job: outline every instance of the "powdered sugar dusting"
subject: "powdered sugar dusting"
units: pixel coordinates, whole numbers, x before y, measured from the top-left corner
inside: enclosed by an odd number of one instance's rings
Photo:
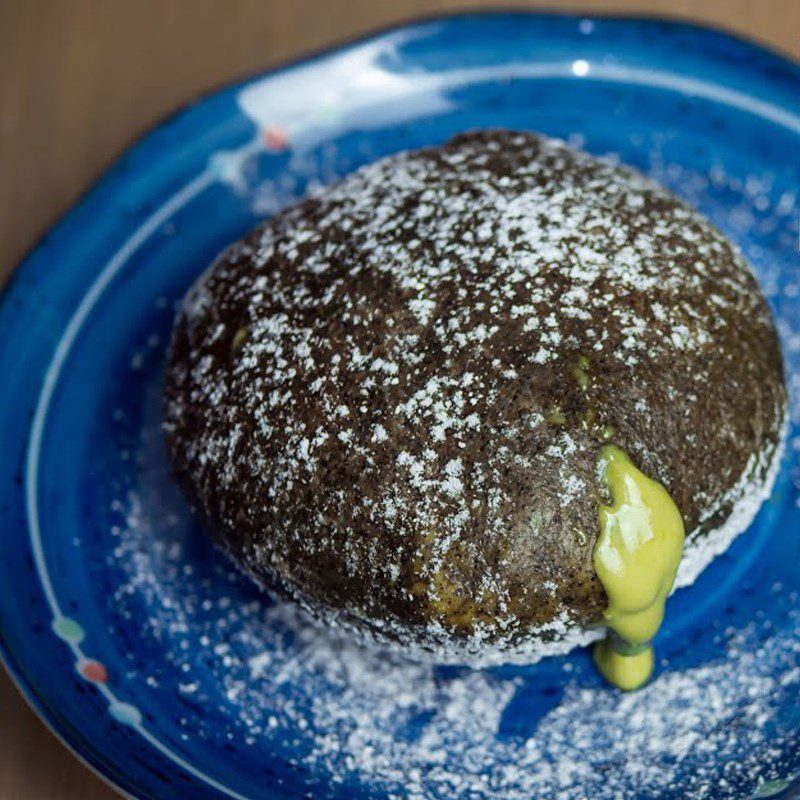
[[[222,718],[237,738],[251,747],[286,747],[299,754],[294,763],[326,780],[332,791],[351,797],[365,785],[384,798],[527,800],[554,795],[565,800],[629,800],[633,791],[656,793],[680,789],[682,796],[715,800],[738,796],[741,789],[786,774],[780,764],[794,733],[777,721],[780,710],[793,707],[800,685],[800,614],[797,595],[776,582],[770,590],[785,619],[777,629],[759,619],[738,629],[719,626],[711,631],[719,655],[708,663],[675,669],[662,662],[659,678],[640,692],[624,695],[601,684],[585,657],[555,662],[543,673],[442,668],[356,641],[350,631],[321,626],[296,606],[239,596],[247,580],[224,580],[235,600],[191,579],[180,535],[166,534],[157,520],[169,509],[156,509],[159,475],[152,475],[129,500],[127,522],[114,558],[130,576],[112,600],[123,612],[143,596],[151,613],[149,628],[141,634],[169,642],[165,660],[151,682],[154,690],[163,691],[161,673],[180,675],[177,691],[195,698],[201,714],[191,735],[214,739],[221,731],[206,728],[203,717]],[[558,702],[547,711],[528,699],[537,686],[558,687]],[[668,650],[684,651],[680,640]]]
[[[797,710],[800,706],[800,616],[798,612],[796,530],[770,529],[767,547],[787,553],[774,563],[779,574],[762,574],[757,555],[749,577],[726,591],[733,606],[741,589],[754,592],[751,611],[728,616],[724,598],[709,614],[670,634],[658,646],[665,659],[654,682],[642,691],[625,696],[599,683],[584,652],[546,660],[532,668],[496,670],[443,668],[355,642],[349,631],[316,625],[301,609],[261,597],[219,557],[209,552],[188,521],[184,505],[169,487],[160,442],[157,380],[150,371],[153,392],[140,446],[130,462],[136,464],[136,485],[114,505],[125,516],[111,532],[116,548],[109,561],[120,571],[120,585],[109,603],[124,629],[159,653],[157,659],[130,662],[127,684],[161,696],[173,691],[188,702],[177,738],[209,741],[220,749],[232,741],[240,748],[237,758],[259,775],[263,760],[283,759],[314,797],[377,797],[420,800],[523,800],[556,797],[560,800],[628,800],[633,796],[723,800],[746,797],[766,781],[789,777],[797,765]],[[799,487],[800,423],[800,282],[773,277],[784,266],[765,257],[759,264],[763,284],[778,308],[777,322],[790,366],[791,419],[796,427],[787,453]],[[741,500],[713,549],[728,543],[730,530],[747,524],[760,497]],[[750,201],[743,197],[733,229],[748,230]],[[461,480],[462,467],[453,458],[441,466],[444,479]],[[685,595],[702,604],[706,591],[695,588],[679,591],[671,604]],[[783,484],[771,502],[800,502]],[[381,421],[369,427],[369,435],[380,442],[387,429]],[[796,196],[781,204],[787,217],[796,217]],[[704,641],[700,659],[693,658],[693,636]],[[727,571],[717,562],[712,579],[724,583]],[[416,457],[410,453],[405,468],[418,473]],[[305,453],[319,446],[308,435]],[[346,420],[357,408],[335,412]],[[481,425],[467,414],[464,425]]]
[[[442,147],[404,153],[370,164],[266,224],[222,256],[191,290],[177,324],[176,353],[168,371],[165,428],[176,469],[227,546],[256,578],[278,586],[332,618],[341,613],[401,642],[430,649],[441,660],[491,663],[511,657],[526,661],[594,635],[578,630],[598,621],[604,600],[590,562],[597,502],[594,470],[600,431],[607,425],[649,473],[671,486],[695,539],[707,511],[721,513],[765,482],[784,409],[777,350],[766,306],[743,259],[712,224],[641,175],[544,137],[501,131],[465,134]],[[659,425],[672,427],[685,463],[708,465],[684,479],[685,470],[664,466],[665,441],[651,435]],[[714,412],[703,412],[703,403],[724,372],[734,391],[713,393]],[[726,454],[724,468],[707,453]],[[721,424],[698,423],[700,414]]]
[[[788,414],[780,436],[778,447],[769,456],[769,460],[760,470],[755,462],[760,458],[765,458],[766,454],[754,454],[739,480],[730,491],[729,496],[721,501],[720,506],[724,507],[732,501],[731,511],[721,525],[704,536],[691,539],[686,543],[675,581],[674,590],[691,585],[714,558],[724,552],[736,537],[748,529],[758,512],[773,490],[784,456],[786,435],[789,427]],[[766,474],[765,479],[761,484],[752,480],[753,474]],[[710,509],[709,516],[716,510]]]

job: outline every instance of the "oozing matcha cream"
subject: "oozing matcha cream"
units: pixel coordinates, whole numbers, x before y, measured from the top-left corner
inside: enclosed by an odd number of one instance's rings
[[[639,471],[624,451],[613,445],[605,445],[600,452],[598,467],[601,485],[612,502],[600,506],[598,517],[600,532],[593,555],[595,569],[608,597],[604,618],[611,632],[607,638],[595,646],[594,657],[599,670],[608,681],[622,689],[629,690],[642,686],[652,674],[654,658],[651,642],[663,619],[666,599],[673,585],[683,550],[684,527],[680,512],[664,487]]]

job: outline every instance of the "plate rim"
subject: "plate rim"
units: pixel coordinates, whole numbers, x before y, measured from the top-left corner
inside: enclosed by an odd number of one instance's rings
[[[343,36],[321,46],[308,49],[255,72],[246,71],[192,93],[132,135],[122,146],[120,150],[101,165],[96,176],[86,183],[66,206],[47,220],[39,233],[34,235],[0,285],[0,306],[20,273],[53,229],[60,227],[85,200],[114,173],[128,154],[155,133],[174,122],[193,107],[221,93],[239,88],[254,81],[274,76],[399,32],[438,22],[484,18],[507,18],[516,16],[530,18],[572,20],[607,21],[623,24],[655,24],[678,30],[692,31],[731,42],[755,55],[775,62],[800,77],[800,61],[764,43],[710,22],[663,16],[657,13],[586,12],[552,9],[532,9],[508,5],[504,6],[446,10],[430,14],[411,15],[398,21],[369,27],[354,36]]]
[[[117,154],[102,166],[98,176],[87,184],[67,206],[47,222],[40,234],[34,237],[0,287],[0,313],[9,305],[23,276],[35,265],[29,263],[52,232],[70,224],[72,219],[100,188],[120,180],[123,162],[156,133],[177,123],[194,107],[223,94],[231,93],[251,83],[283,74],[318,61],[343,55],[352,49],[431,24],[492,18],[500,20],[516,17],[547,20],[613,22],[623,26],[654,25],[663,26],[672,31],[684,31],[730,43],[744,55],[784,69],[796,78],[800,77],[800,61],[761,43],[716,25],[651,14],[602,13],[501,7],[451,11],[405,17],[400,21],[370,28],[356,36],[338,38],[333,42],[282,61],[266,69],[242,74],[194,93],[130,138]],[[35,686],[30,682],[0,626],[0,664],[27,705],[62,745],[97,777],[125,798],[145,798],[136,782],[124,783],[121,777],[108,774],[106,761],[124,765],[127,758],[116,760],[99,748],[71,741],[66,723],[59,724],[43,703]],[[34,403],[41,396],[42,384],[40,380],[34,398]],[[14,530],[28,530],[27,519]],[[25,442],[30,440],[30,425],[25,432]],[[267,787],[268,797],[275,797],[271,788]]]

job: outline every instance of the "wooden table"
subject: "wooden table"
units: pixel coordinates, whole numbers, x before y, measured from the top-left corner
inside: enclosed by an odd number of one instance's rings
[[[308,51],[395,21],[448,9],[494,4],[441,0],[0,0],[0,285],[29,245],[102,171],[127,144],[173,108],[202,91]],[[0,673],[0,800],[92,800],[117,796],[68,753],[31,713],[4,674]],[[758,39],[796,58],[800,57],[800,2],[796,0],[586,0],[579,2],[550,0],[525,4],[552,8],[671,15],[703,21]]]

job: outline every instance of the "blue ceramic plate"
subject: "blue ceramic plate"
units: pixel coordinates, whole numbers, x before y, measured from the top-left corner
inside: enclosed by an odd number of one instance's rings
[[[40,243],[18,270],[0,303],[0,638],[7,666],[35,708],[79,755],[128,794],[144,798],[417,798],[530,800],[541,798],[737,798],[789,796],[800,772],[800,512],[796,479],[800,456],[800,258],[797,251],[800,119],[795,108],[800,68],[764,50],[709,30],[654,21],[489,13],[430,21],[386,32],[212,94],[171,119],[138,143]],[[637,166],[695,204],[741,246],[756,269],[776,316],[787,359],[794,423],[778,485],[753,526],[695,585],[674,595],[659,643],[657,677],[644,691],[626,696],[600,683],[584,651],[525,667],[476,671],[414,664],[318,630],[294,610],[263,597],[200,537],[167,473],[158,426],[161,372],[176,302],[218,249],[306,191],[387,153],[442,141],[457,131],[484,125],[539,130]]]

